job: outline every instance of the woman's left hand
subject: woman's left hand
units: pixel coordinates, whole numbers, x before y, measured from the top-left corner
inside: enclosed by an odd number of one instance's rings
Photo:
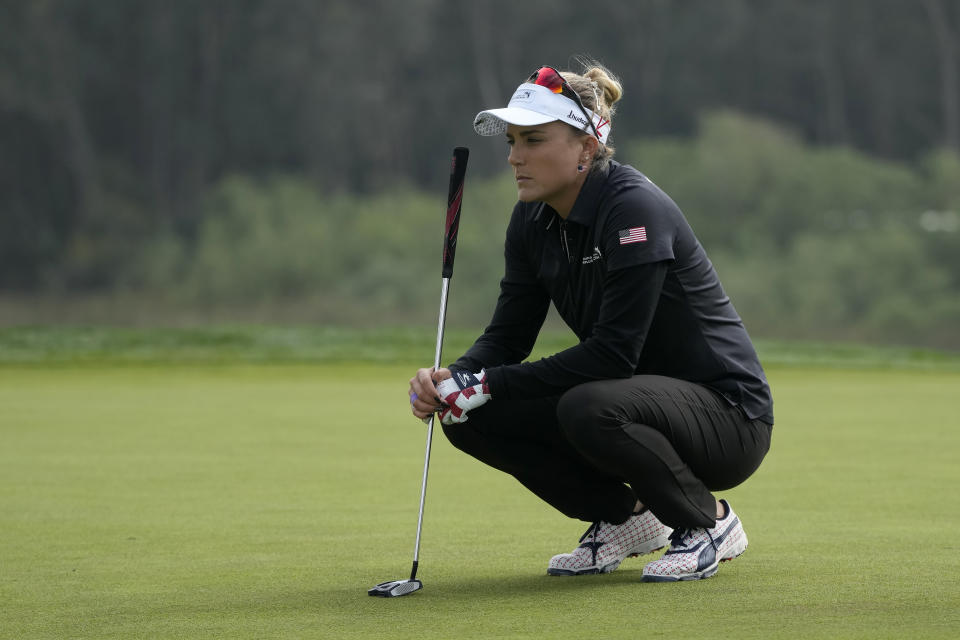
[[[479,372],[475,374],[465,371],[458,371],[449,379],[443,381],[437,388],[442,401],[445,406],[441,413],[442,424],[449,425],[468,421],[467,412],[485,404],[491,397],[489,388],[484,369]]]
[[[436,388],[436,384],[453,376],[449,369],[443,368],[436,370],[432,368],[420,368],[414,377],[409,381],[410,385],[408,394],[413,415],[422,420],[427,419],[432,414],[442,408],[440,396]]]

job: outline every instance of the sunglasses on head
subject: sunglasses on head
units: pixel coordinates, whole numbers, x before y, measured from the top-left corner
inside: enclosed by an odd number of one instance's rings
[[[579,95],[569,84],[555,68],[548,66],[544,66],[532,73],[528,80],[529,83],[545,87],[554,93],[558,93],[573,100],[578,106],[592,129],[594,134],[599,141],[601,137],[594,122],[592,117],[584,106]]]

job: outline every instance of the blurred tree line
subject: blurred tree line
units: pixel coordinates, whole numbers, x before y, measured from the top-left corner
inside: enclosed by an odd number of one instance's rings
[[[893,342],[960,349],[960,156],[946,150],[925,155],[918,168],[840,147],[815,146],[774,123],[721,110],[703,115],[694,137],[650,137],[620,146],[619,159],[641,168],[678,202],[706,247],[727,290],[751,331],[759,336]],[[249,177],[237,175],[220,181],[204,199],[204,220],[190,244],[171,232],[156,236],[117,282],[123,291],[163,291],[165,303],[172,308],[265,309],[264,317],[276,317],[293,302],[299,317],[340,324],[417,323],[429,326],[435,318],[445,203],[442,193],[401,186],[370,196],[324,193],[300,176]],[[481,330],[490,317],[502,271],[502,242],[517,190],[509,172],[489,178],[468,175],[449,319]],[[445,158],[436,162],[438,173],[447,167]]]
[[[205,2],[146,0],[0,0],[0,293],[65,295],[137,292],[194,305],[309,298],[318,301],[317,317],[345,321],[366,314],[433,314],[435,292],[419,294],[436,252],[436,216],[450,148],[459,143],[475,148],[468,180],[468,214],[484,218],[461,243],[481,242],[459,271],[486,283],[466,310],[482,314],[495,291],[504,218],[515,194],[503,174],[503,142],[475,138],[469,124],[478,109],[502,104],[515,86],[540,64],[571,67],[574,53],[595,56],[621,76],[626,92],[613,126],[620,157],[644,170],[676,198],[713,256],[747,321],[766,332],[930,342],[955,346],[960,281],[955,211],[960,210],[960,5],[946,0],[684,0],[598,0],[585,6],[536,0],[473,2],[466,0],[209,0]]]

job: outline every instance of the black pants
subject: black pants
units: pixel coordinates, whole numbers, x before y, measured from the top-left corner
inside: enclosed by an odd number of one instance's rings
[[[561,396],[518,401],[492,401],[470,413],[466,423],[442,427],[452,445],[493,467],[513,475],[528,489],[567,516],[591,522],[602,520],[616,524],[626,521],[638,499],[665,524],[674,528],[715,525],[715,500],[710,492],[738,486],[755,471],[769,449],[772,427],[760,420],[749,420],[744,413],[715,392],[697,384],[660,376],[635,376],[628,379],[591,382],[573,388]]]

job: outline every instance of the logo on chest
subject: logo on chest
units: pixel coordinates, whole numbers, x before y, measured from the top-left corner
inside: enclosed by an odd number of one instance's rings
[[[582,262],[584,265],[593,263],[598,261],[602,259],[602,255],[598,247],[594,247],[592,255],[587,256],[583,257]]]

